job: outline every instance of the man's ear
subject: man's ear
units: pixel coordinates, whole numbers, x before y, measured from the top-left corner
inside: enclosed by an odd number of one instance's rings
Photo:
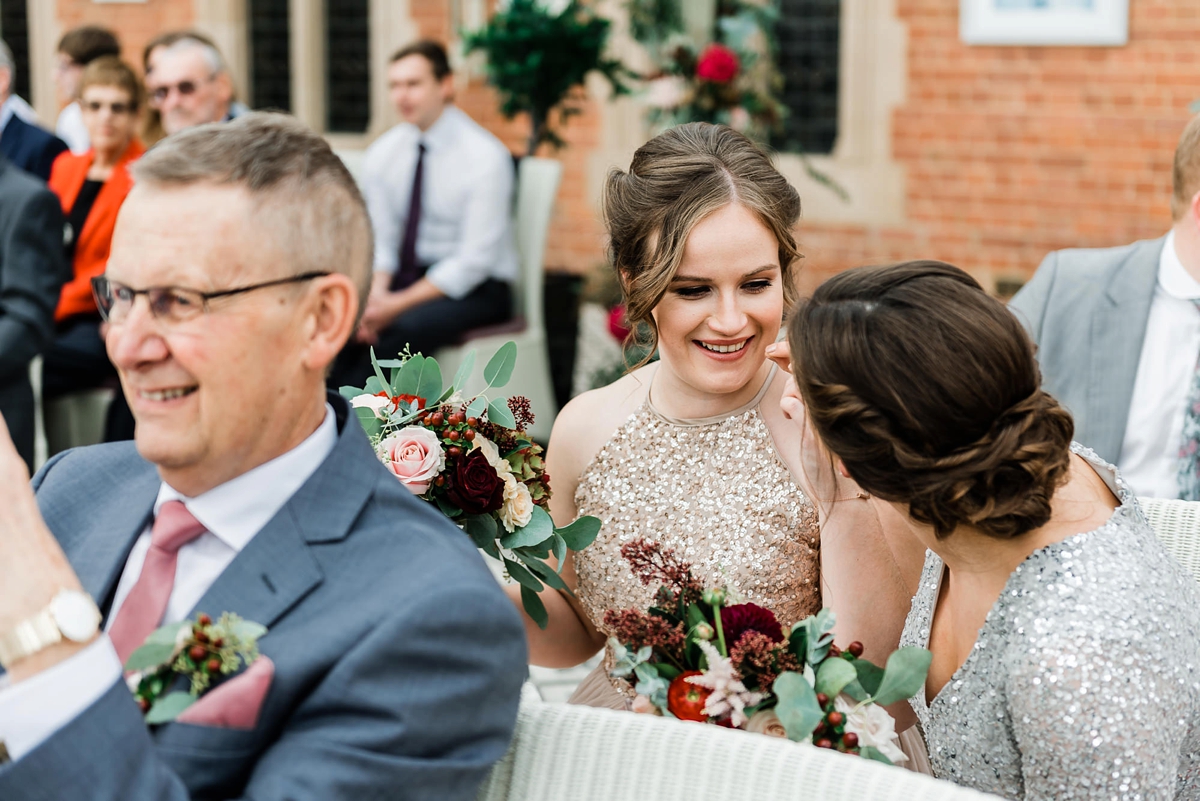
[[[306,340],[305,365],[311,369],[324,371],[332,364],[352,334],[357,323],[359,293],[353,281],[341,272],[313,279],[313,289],[305,322],[304,336]]]
[[[1196,191],[1191,198],[1188,214],[1190,218],[1192,225],[1200,229],[1200,191]]]
[[[452,71],[440,80],[440,92],[444,103],[453,103],[456,94],[455,77]]]
[[[226,72],[221,72],[214,79],[217,83],[223,102],[227,104],[232,102],[233,94],[233,84],[230,75]]]
[[[12,86],[12,71],[7,68],[0,68],[0,98],[7,98],[10,93]]]

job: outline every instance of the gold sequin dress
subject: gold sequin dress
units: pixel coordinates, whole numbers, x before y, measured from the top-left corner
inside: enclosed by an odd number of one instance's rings
[[[689,562],[705,585],[734,587],[745,600],[770,608],[786,626],[820,610],[818,514],[779,456],[759,408],[775,374],[773,369],[756,397],[745,406],[717,417],[688,420],[669,418],[655,409],[649,397],[613,435],[581,475],[575,497],[579,515],[597,515],[604,523],[595,543],[574,556],[578,580],[577,596],[591,620],[602,629],[603,614],[609,609],[648,608],[658,587],[642,587],[619,553],[623,543],[642,537],[658,541]],[[612,682],[607,675],[611,653],[580,685],[569,702],[618,709],[627,709],[632,690],[623,682]]]

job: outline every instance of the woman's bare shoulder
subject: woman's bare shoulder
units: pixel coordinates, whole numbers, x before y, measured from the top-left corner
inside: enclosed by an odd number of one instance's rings
[[[655,365],[647,365],[606,386],[585,392],[572,399],[559,413],[554,423],[550,447],[554,459],[561,465],[566,464],[574,472],[581,472],[614,433],[645,400]]]

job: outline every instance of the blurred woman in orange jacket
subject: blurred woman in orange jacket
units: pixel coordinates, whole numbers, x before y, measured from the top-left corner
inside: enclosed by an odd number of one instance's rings
[[[73,278],[63,287],[56,313],[56,336],[44,356],[43,391],[47,398],[98,386],[115,379],[116,373],[108,359],[100,329],[101,320],[92,295],[91,278],[104,273],[118,211],[133,184],[127,167],[145,151],[136,134],[143,91],[139,78],[128,65],[115,56],[106,56],[89,63],[80,82],[80,104],[92,147],[84,154],[62,153],[53,166],[48,186],[59,196],[67,222],[64,231],[64,248],[73,268]]]

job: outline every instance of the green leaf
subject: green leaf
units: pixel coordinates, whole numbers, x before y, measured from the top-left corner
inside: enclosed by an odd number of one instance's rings
[[[544,585],[525,567],[519,563],[506,557],[503,557],[503,562],[510,577],[517,581],[523,588],[527,588],[535,592],[540,592],[544,589]]]
[[[339,388],[338,392],[345,399],[350,400],[365,393],[363,389],[347,385]]]
[[[654,663],[653,666],[661,677],[669,682],[678,676],[681,672],[679,669],[667,663]]]
[[[392,395],[389,387],[376,376],[370,376],[367,380],[362,394],[368,394],[375,395],[382,392],[390,396]]]
[[[495,542],[497,531],[497,525],[495,520],[491,515],[485,514],[463,516],[458,521],[475,545],[491,555],[496,551]]]
[[[419,386],[421,374],[425,359],[422,355],[417,354],[406,361],[400,371],[393,388],[395,395],[405,394],[410,395],[416,395]]]
[[[172,642],[147,642],[133,652],[126,662],[124,668],[125,672],[143,671],[158,667],[169,661],[174,653],[175,647],[173,640]]]
[[[816,693],[800,673],[786,672],[777,677],[772,689],[778,699],[775,711],[784,727],[789,739],[799,742],[807,741],[824,717],[824,712],[817,702]]]
[[[146,639],[144,644],[157,643],[169,643],[174,645],[178,637],[179,632],[183,629],[191,627],[192,623],[189,621],[182,621],[178,623],[168,624],[160,627],[150,634]]]
[[[601,528],[601,520],[593,516],[583,516],[570,524],[555,531],[566,542],[566,546],[573,551],[580,551],[594,542]]]
[[[687,610],[687,623],[689,629],[693,629],[697,626],[703,624],[708,624],[708,620],[703,611],[698,605],[693,603],[688,605]]]
[[[857,658],[852,663],[857,673],[858,682],[866,693],[873,696],[877,693],[884,676],[885,671],[868,660]]]
[[[557,564],[557,571],[561,573],[565,562],[568,546],[565,540],[557,530],[553,539],[553,551]]]
[[[883,678],[874,699],[876,703],[884,706],[913,697],[920,691],[925,682],[932,656],[928,650],[913,646],[906,646],[892,653],[888,658]]]
[[[884,763],[888,765],[894,764],[874,746],[864,746],[860,748],[860,756],[864,758]]]
[[[441,368],[433,357],[424,359],[418,376],[417,389],[414,395],[427,401],[432,401],[440,396],[443,390]]]
[[[369,438],[373,438],[379,436],[382,431],[382,421],[374,414],[373,410],[367,408],[359,407],[354,410],[356,413],[356,418]]]
[[[194,703],[198,699],[187,692],[177,691],[157,699],[144,717],[147,724],[156,725],[168,723],[176,719],[180,714]]]
[[[508,549],[534,546],[554,536],[554,529],[552,520],[542,508],[534,505],[530,520],[527,525],[501,537],[500,542],[501,546]]]
[[[247,642],[256,641],[267,633],[268,629],[263,625],[253,621],[242,619],[236,622],[232,627],[232,633],[237,637]]]
[[[548,623],[548,614],[544,605],[536,593],[522,585],[520,593],[524,610],[529,616],[541,629],[545,629]]]
[[[383,369],[390,369],[394,370],[402,367],[404,363],[404,360],[398,359],[377,360],[378,366]]]
[[[511,378],[517,355],[517,345],[510,340],[500,347],[488,362],[484,369],[484,376],[488,388],[497,388],[505,386]]]
[[[463,515],[462,510],[449,502],[441,495],[434,495],[434,502],[442,513],[446,516],[452,519],[457,519]]]
[[[506,403],[499,400],[493,400],[488,405],[487,409],[488,421],[499,426],[510,429],[514,429],[516,425],[515,419],[513,416]]]
[[[555,589],[569,591],[569,589],[563,580],[554,569],[541,560],[535,559],[525,559],[526,566],[542,580],[547,585]]]
[[[370,349],[370,356],[374,375],[378,380],[381,385],[381,389],[388,386],[388,382],[383,373],[375,354],[373,346]]]
[[[816,672],[816,693],[824,694],[831,698],[836,697],[847,685],[856,680],[857,674],[852,664],[845,659],[837,658],[829,658],[820,664]]]
[[[476,359],[476,351],[472,348],[464,357],[455,374],[453,381],[451,385],[451,389],[456,389],[461,391],[469,379],[474,367]]]
[[[473,417],[477,418],[481,417],[486,410],[489,402],[485,396],[480,395],[471,400],[466,409],[466,415],[468,418]]]

